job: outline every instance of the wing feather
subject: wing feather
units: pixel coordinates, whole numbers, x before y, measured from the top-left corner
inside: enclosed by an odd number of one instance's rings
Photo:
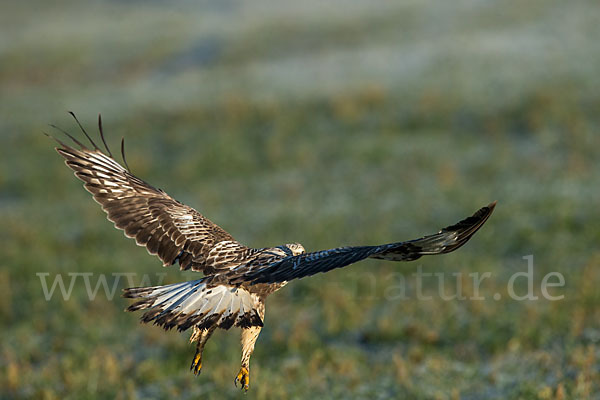
[[[496,201],[480,209],[473,215],[432,235],[425,236],[419,239],[376,246],[344,247],[286,257],[270,264],[254,268],[250,267],[242,270],[238,269],[233,271],[239,275],[231,278],[231,282],[244,282],[253,284],[262,283],[274,283],[288,281],[346,266],[369,257],[394,261],[408,261],[415,260],[424,255],[441,254],[453,251],[464,245],[487,220],[493,211]]]
[[[248,249],[235,241],[230,234],[190,207],[179,202],[160,189],[156,188],[133,175],[110,156],[105,154],[92,142],[93,149],[89,149],[64,131],[80,148],[75,148],[57,140],[60,146],[55,149],[64,157],[66,164],[84,184],[85,189],[89,191],[107,214],[107,218],[114,223],[115,227],[124,231],[125,235],[135,239],[138,245],[145,246],[149,253],[159,256],[165,266],[173,264],[178,261],[182,270],[190,269],[208,274],[219,270],[220,266],[216,263],[208,264],[208,255],[217,244],[224,241],[236,243],[238,249]],[[104,144],[105,140],[101,130],[101,137]]]

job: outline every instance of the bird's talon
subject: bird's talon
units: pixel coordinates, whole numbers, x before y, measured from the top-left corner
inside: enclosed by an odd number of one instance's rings
[[[235,386],[237,387],[238,381],[240,384],[240,389],[243,390],[248,391],[249,387],[249,372],[247,368],[243,367],[241,367],[240,371],[236,377],[234,381]]]
[[[191,365],[190,369],[194,374],[198,376],[200,374],[202,366],[202,355],[201,353],[197,353],[194,358]]]

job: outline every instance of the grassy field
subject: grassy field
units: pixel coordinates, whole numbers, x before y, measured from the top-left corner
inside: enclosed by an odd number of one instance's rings
[[[412,2],[246,2],[241,1],[163,2],[7,2],[0,18],[0,322],[0,397],[53,399],[242,398],[232,381],[239,368],[239,330],[218,331],[207,345],[202,375],[196,379],[188,370],[194,350],[185,335],[138,324],[138,315],[122,312],[128,303],[117,295],[128,283],[121,276],[114,299],[102,290],[90,301],[82,272],[94,288],[103,273],[111,286],[119,274],[128,273],[136,286],[144,278],[155,284],[195,278],[166,267],[115,230],[53,150],[54,143],[42,134],[52,122],[74,134],[78,129],[65,111],[73,109],[90,132],[95,130],[97,112],[102,112],[106,136],[114,149],[125,135],[129,163],[134,173],[202,212],[246,245],[260,247],[298,241],[309,251],[345,245],[382,243],[418,237],[460,220],[492,200],[499,200],[495,214],[471,242],[455,253],[401,264],[371,260],[340,270],[294,282],[268,300],[266,322],[252,359],[250,399],[356,398],[465,399],[600,399],[600,153],[600,49],[600,8],[596,1]],[[526,255],[534,255],[533,300],[511,299],[508,282],[516,272],[527,271]],[[51,283],[60,274],[67,285],[78,272],[69,301],[57,289],[47,301],[41,280]],[[550,272],[563,274],[565,286],[547,289],[558,301],[544,299],[540,282]],[[490,274],[478,291],[485,300],[471,300],[476,290],[469,273]],[[423,292],[432,299],[419,299],[414,272],[439,274],[423,281]],[[458,286],[455,273],[466,299],[445,300]],[[515,292],[522,295],[528,289],[526,279],[516,279]]]

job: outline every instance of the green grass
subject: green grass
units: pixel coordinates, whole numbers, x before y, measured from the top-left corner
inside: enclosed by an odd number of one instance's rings
[[[91,272],[93,286],[99,274],[134,273],[170,282],[194,278],[173,268],[163,269],[158,261],[115,230],[52,149],[54,143],[42,134],[52,122],[75,134],[77,128],[65,111],[71,108],[92,132],[97,112],[102,112],[106,136],[116,151],[121,135],[126,137],[128,161],[134,173],[202,212],[247,245],[259,247],[297,241],[309,250],[410,239],[458,221],[489,201],[499,200],[495,214],[467,246],[452,254],[399,264],[372,260],[293,283],[268,299],[266,322],[252,359],[250,398],[576,399],[600,397],[600,258],[599,165],[600,53],[597,48],[599,8],[593,1],[568,3],[535,1],[375,4],[300,3],[286,6],[261,1],[245,4],[229,2],[160,4],[105,2],[52,5],[8,4],[0,30],[0,150],[0,327],[0,398],[240,398],[232,382],[239,368],[239,331],[218,331],[206,347],[203,371],[198,379],[187,370],[194,352],[187,335],[138,324],[138,315],[122,312],[128,302],[118,297],[110,302],[102,292],[91,302],[80,279],[67,302],[57,293],[46,302],[37,273],[61,274]],[[513,273],[526,270],[528,254],[534,254],[535,294],[539,296],[542,276],[555,270],[565,277],[565,287],[549,289],[564,300],[512,301],[506,285]],[[493,274],[479,288],[484,301],[440,299],[436,280],[426,280],[423,289],[433,300],[418,300],[413,274],[420,266],[424,272],[444,273],[447,295],[455,290],[453,273],[462,273],[463,293],[473,295],[472,272]],[[527,286],[519,280],[516,291],[521,294]],[[401,282],[406,282],[404,299],[399,297]]]

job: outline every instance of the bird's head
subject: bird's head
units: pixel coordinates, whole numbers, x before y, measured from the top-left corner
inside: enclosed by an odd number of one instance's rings
[[[304,248],[301,244],[297,243],[292,243],[290,244],[286,244],[286,247],[290,249],[292,252],[294,256],[302,254],[306,252]]]

